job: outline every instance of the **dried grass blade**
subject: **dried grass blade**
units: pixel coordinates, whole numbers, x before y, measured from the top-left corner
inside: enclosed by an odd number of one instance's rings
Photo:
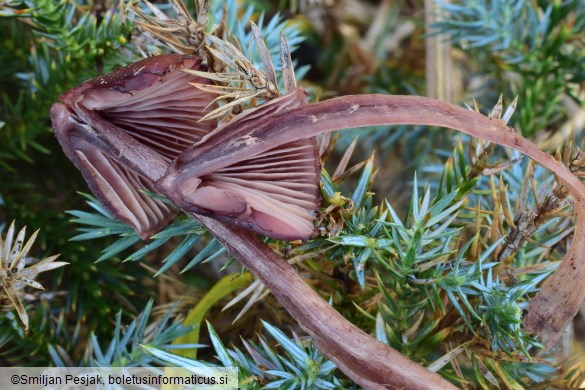
[[[285,92],[287,93],[291,92],[296,89],[296,78],[292,61],[291,56],[290,50],[286,39],[283,32],[281,30],[280,37],[280,55],[282,71],[282,76],[283,76]]]
[[[346,169],[350,159],[354,151],[357,144],[358,137],[356,136],[352,142],[346,150],[335,171],[332,176],[333,181],[336,182],[342,176]]]
[[[277,84],[277,79],[275,70],[269,52],[263,39],[260,31],[255,23],[251,22],[251,28],[253,36],[257,46],[258,51],[262,60],[263,68],[269,82],[276,86]]]

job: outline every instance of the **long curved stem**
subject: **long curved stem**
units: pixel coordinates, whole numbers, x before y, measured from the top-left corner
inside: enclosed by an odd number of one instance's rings
[[[585,187],[580,181],[566,166],[541,150],[531,142],[517,134],[501,120],[488,118],[480,114],[454,105],[423,97],[388,95],[356,95],[337,98],[291,110],[268,118],[263,118],[263,122],[247,135],[257,140],[256,144],[223,150],[228,147],[219,145],[212,150],[199,156],[197,163],[205,164],[206,158],[214,159],[215,166],[224,157],[230,161],[250,156],[252,152],[258,153],[298,139],[310,137],[322,133],[354,127],[403,124],[422,125],[446,127],[516,149],[551,171],[558,177],[572,195],[577,216],[577,225],[572,244],[556,272],[546,282],[541,290],[529,306],[525,321],[526,327],[540,336],[547,347],[554,345],[566,327],[576,314],[585,297],[585,252]]]

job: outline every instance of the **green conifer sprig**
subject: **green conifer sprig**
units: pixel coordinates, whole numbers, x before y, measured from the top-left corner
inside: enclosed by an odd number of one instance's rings
[[[246,352],[237,348],[231,349],[226,348],[212,325],[208,323],[208,329],[219,364],[189,359],[163,351],[155,346],[149,345],[143,346],[148,353],[172,367],[198,367],[205,366],[238,367],[239,371],[239,389],[279,389],[284,388],[323,389],[332,389],[343,388],[348,385],[345,381],[339,378],[334,364],[323,356],[315,347],[312,342],[303,339],[293,333],[293,339],[289,338],[275,326],[263,321],[264,328],[274,341],[259,337],[259,343],[242,340]],[[279,345],[278,349],[273,345]]]
[[[582,105],[581,94],[585,77],[582,65],[585,55],[581,37],[585,32],[585,11],[580,0],[545,2],[535,2],[520,0],[507,0],[487,1],[483,0],[469,4],[462,2],[439,2],[440,6],[449,15],[446,19],[435,24],[438,32],[450,37],[456,44],[473,58],[480,59],[482,70],[500,74],[498,81],[489,76],[483,79],[496,81],[512,95],[519,95],[522,101],[515,122],[524,135],[533,135],[567,119],[567,107],[561,101],[566,97]]]

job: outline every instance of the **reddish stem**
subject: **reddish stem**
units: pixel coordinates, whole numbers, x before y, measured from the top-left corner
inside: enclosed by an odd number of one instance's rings
[[[552,347],[578,311],[585,297],[585,258],[585,237],[582,232],[585,228],[585,188],[578,178],[561,162],[540,150],[536,145],[516,133],[499,119],[492,119],[475,112],[454,105],[423,97],[390,95],[357,95],[337,98],[293,109],[271,117],[267,117],[251,131],[246,132],[246,137],[253,137],[258,140],[255,144],[233,148],[227,143],[217,143],[214,148],[204,151],[190,162],[190,166],[196,166],[203,173],[207,164],[212,165],[214,169],[279,146],[297,139],[306,138],[322,133],[354,127],[403,124],[437,126],[446,127],[505,146],[511,147],[528,156],[555,174],[559,180],[568,190],[573,198],[576,215],[576,230],[572,244],[556,272],[546,280],[541,290],[529,306],[525,321],[526,328],[540,336],[547,348]]]
[[[317,347],[349,377],[355,382],[366,389],[457,389],[453,385],[440,376],[415,363],[387,345],[379,342],[349,322],[307,285],[294,268],[249,232],[208,217],[193,215],[226,247],[228,251],[260,279],[292,316],[313,339]]]

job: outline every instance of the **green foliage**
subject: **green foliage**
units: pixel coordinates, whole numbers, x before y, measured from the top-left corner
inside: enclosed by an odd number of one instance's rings
[[[327,251],[326,259],[339,267],[349,260],[354,264],[354,278],[361,288],[363,297],[353,312],[370,320],[378,340],[392,346],[411,358],[424,364],[438,364],[437,353],[450,340],[456,340],[445,363],[466,365],[465,358],[457,364],[459,354],[476,356],[482,369],[465,379],[474,379],[479,385],[488,375],[495,383],[517,383],[522,386],[541,382],[552,376],[556,369],[550,362],[533,358],[534,351],[542,347],[537,340],[522,329],[523,311],[543,280],[556,268],[557,263],[546,258],[560,258],[562,254],[549,249],[572,231],[561,214],[552,215],[541,212],[547,196],[554,196],[549,175],[542,169],[532,170],[530,164],[516,160],[515,164],[496,165],[490,162],[496,151],[490,143],[482,142],[469,144],[469,156],[465,156],[463,145],[460,141],[441,170],[429,167],[432,181],[423,187],[422,193],[416,174],[413,181],[411,201],[402,218],[389,201],[373,207],[373,197],[369,189],[373,174],[371,159],[364,167],[350,198],[355,206],[351,214],[344,216],[342,231],[326,240],[336,244]],[[534,240],[525,240],[510,252],[512,231],[522,230],[519,225],[519,215],[530,215],[533,211],[547,221],[521,233]],[[343,194],[334,196],[338,187],[325,171],[322,175],[324,194],[330,205],[343,198]],[[455,373],[445,368],[442,373],[453,380],[460,381]],[[531,183],[543,183],[540,189],[526,190]],[[304,251],[316,247],[314,242],[298,248]],[[551,243],[548,247],[537,246],[536,242]],[[497,357],[503,354],[508,357],[502,361]],[[374,281],[366,276],[374,272]],[[490,169],[496,172],[483,176]]]
[[[182,240],[162,261],[163,265],[155,275],[157,276],[165,271],[182,259],[186,254],[198,244],[202,235],[206,232],[199,223],[188,217],[178,219],[160,232],[152,236],[148,243],[142,242],[139,236],[128,226],[124,223],[116,220],[101,206],[95,198],[87,194],[81,194],[88,198],[87,204],[98,213],[92,213],[74,210],[68,213],[76,217],[75,222],[89,227],[79,228],[80,233],[70,239],[74,241],[94,239],[113,235],[121,237],[102,250],[102,255],[95,261],[98,262],[112,258],[130,247],[140,246],[140,248],[124,258],[124,261],[137,261],[164,245],[170,240],[180,236]],[[187,265],[183,270],[184,272],[201,262],[209,262],[226,251],[214,237],[209,241]]]
[[[213,327],[208,322],[208,328],[212,344],[220,364],[216,364],[190,359],[163,351],[152,345],[144,346],[148,353],[172,367],[199,367],[206,366],[237,367],[239,371],[239,389],[279,389],[283,388],[306,389],[337,389],[348,385],[338,378],[335,365],[321,354],[310,341],[303,340],[293,333],[293,339],[288,338],[281,330],[266,322],[262,323],[268,333],[280,347],[283,353],[279,353],[264,337],[259,336],[259,344],[251,341],[242,340],[247,353],[243,352],[237,348],[227,350]]]
[[[154,362],[152,355],[148,354],[141,346],[146,343],[153,347],[166,349],[170,348],[170,343],[190,331],[190,327],[184,327],[179,323],[171,323],[174,307],[169,310],[162,318],[156,321],[149,321],[154,302],[151,298],[141,313],[127,326],[122,326],[122,313],[118,312],[115,317],[115,326],[112,334],[113,336],[107,347],[103,347],[94,333],[91,333],[87,352],[80,363],[81,366],[98,367],[132,367],[136,366],[145,367],[152,366]],[[74,360],[59,346],[49,346],[49,351],[55,365],[60,367],[77,366]],[[173,348],[196,348],[202,346],[197,344],[173,345]]]
[[[511,96],[520,96],[521,101],[516,122],[524,135],[531,135],[560,123],[561,119],[566,119],[566,107],[561,101],[564,95],[580,103],[579,92],[585,79],[585,73],[582,65],[585,58],[585,49],[578,38],[585,33],[585,11],[580,0],[544,2],[535,2],[523,0],[506,0],[488,1],[482,0],[470,4],[463,2],[439,2],[441,8],[448,13],[448,19],[436,24],[441,34],[449,35],[470,57],[479,59],[479,71],[488,70],[499,75],[500,90],[505,88]]]
[[[6,160],[16,157],[31,161],[27,151],[29,147],[43,153],[49,153],[48,149],[37,141],[38,137],[48,133],[47,112],[59,93],[76,84],[101,72],[108,72],[127,61],[129,51],[125,47],[131,31],[131,25],[122,23],[120,15],[115,10],[101,11],[98,15],[90,9],[86,10],[80,5],[66,1],[43,0],[39,1],[10,1],[0,16],[4,17],[2,29],[6,34],[0,56],[17,69],[14,73],[4,72],[0,77],[15,88],[3,90],[3,120],[5,124],[0,134],[0,166],[10,170],[11,166]]]
[[[29,325],[30,332],[26,335],[19,321],[18,316],[13,312],[9,312],[0,316],[0,325],[3,330],[0,335],[0,360],[7,366],[45,366],[49,364],[50,360],[48,353],[48,346],[50,342],[55,342],[59,341],[65,345],[71,342],[73,337],[73,342],[77,341],[77,336],[69,334],[64,316],[58,316],[56,323],[46,320],[52,316],[51,304],[45,299],[40,305],[38,305],[32,310],[31,305],[27,305],[27,310],[30,314]]]

